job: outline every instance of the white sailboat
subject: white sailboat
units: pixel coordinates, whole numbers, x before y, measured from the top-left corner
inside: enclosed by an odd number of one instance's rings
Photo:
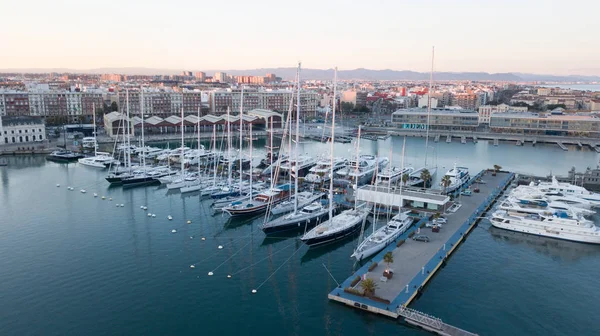
[[[97,152],[97,146],[94,146],[94,156],[90,157],[86,157],[78,159],[78,163],[86,166],[103,169],[107,168],[112,165],[118,165],[121,163],[117,160],[114,157],[108,153],[104,152]],[[95,106],[95,102],[93,105],[93,142],[96,143],[96,123]]]
[[[330,178],[329,197],[329,212],[328,210],[329,219],[313,228],[301,237],[302,241],[309,246],[315,246],[330,243],[344,238],[355,233],[366,219],[369,213],[368,207],[364,206],[360,208],[356,207],[354,209],[346,210],[335,216],[333,214],[333,178]],[[336,66],[334,78],[334,97],[332,117],[332,126],[330,156],[331,155],[330,173],[333,177],[333,159],[335,136],[335,113],[337,102],[336,94],[337,84],[337,68]]]

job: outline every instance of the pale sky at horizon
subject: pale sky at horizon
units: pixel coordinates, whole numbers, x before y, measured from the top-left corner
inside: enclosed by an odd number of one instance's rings
[[[432,45],[436,48],[435,71],[527,72],[531,73],[600,75],[600,19],[600,1],[523,1],[509,0],[492,2],[469,0],[443,1],[326,1],[306,0],[293,3],[270,0],[242,1],[140,0],[66,1],[4,1],[0,6],[0,29],[3,33],[0,68],[60,68],[87,69],[103,67],[138,67],[194,70],[293,67],[300,59],[305,68],[329,69],[336,65],[341,69],[360,68],[429,71]]]

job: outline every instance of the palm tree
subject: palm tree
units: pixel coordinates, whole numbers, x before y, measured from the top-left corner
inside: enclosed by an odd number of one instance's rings
[[[375,281],[372,279],[368,278],[362,281],[361,281],[360,285],[363,290],[363,295],[368,296],[370,296],[374,294],[376,289],[377,289],[377,285]]]
[[[444,188],[443,191],[445,193],[448,186],[450,186],[451,182],[451,180],[450,176],[446,175],[444,175],[441,181],[443,188]]]
[[[424,187],[428,187],[427,186],[431,179],[431,175],[428,169],[423,169],[420,174],[421,181],[423,179]]]
[[[391,251],[390,251],[386,253],[383,258],[384,262],[388,265],[388,270],[390,265],[394,260],[393,255]]]
[[[404,173],[406,174],[403,174],[401,179],[403,183],[404,187],[405,186],[409,178],[409,174],[408,173]]]
[[[496,165],[492,166],[494,167],[494,171],[493,176],[495,176],[496,175],[498,171],[502,169],[502,167],[498,165]]]

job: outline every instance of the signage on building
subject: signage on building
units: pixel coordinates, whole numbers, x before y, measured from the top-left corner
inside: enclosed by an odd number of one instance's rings
[[[427,128],[427,124],[406,123],[403,123],[401,128],[404,129],[424,130],[428,129]]]

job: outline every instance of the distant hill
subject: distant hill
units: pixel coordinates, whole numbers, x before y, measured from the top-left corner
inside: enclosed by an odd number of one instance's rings
[[[600,76],[570,75],[565,76],[519,73],[497,73],[475,72],[437,72],[433,74],[435,80],[463,80],[520,82],[525,81],[568,82],[579,81],[583,82],[600,81]],[[387,69],[383,70],[375,70],[359,68],[351,70],[338,70],[338,76],[339,80],[407,80],[424,81],[429,79],[429,73],[404,70],[400,71]],[[115,73],[134,75],[169,75],[180,74],[182,70],[145,68],[139,67],[127,67],[123,68],[99,68],[84,70],[79,70],[62,68],[50,69],[31,68],[21,69],[0,69],[0,72],[39,73],[57,72],[62,73],[90,73],[94,74]],[[232,75],[245,75],[258,76],[273,73],[285,79],[294,79],[296,68],[265,68],[242,70],[202,70],[210,76],[219,71]],[[303,79],[322,80],[329,80],[333,78],[333,69],[302,69],[302,75]]]

